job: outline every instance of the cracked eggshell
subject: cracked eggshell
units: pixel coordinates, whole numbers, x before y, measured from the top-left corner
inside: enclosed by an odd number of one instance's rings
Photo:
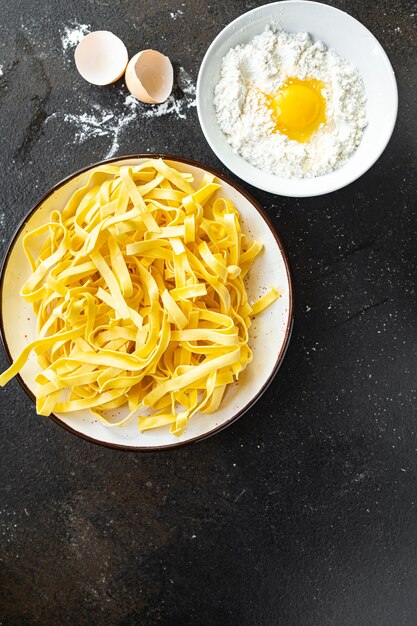
[[[126,68],[128,61],[128,53],[125,45],[117,36],[108,31],[94,31],[83,38],[78,45],[75,51],[75,61],[77,69],[83,78],[89,82],[96,85],[106,85],[117,81],[123,74]]]
[[[131,94],[140,101],[150,104],[156,104],[164,102],[169,96],[172,90],[173,82],[173,70],[172,65],[168,57],[157,51],[149,49],[138,53],[129,61],[125,76],[126,84]]]

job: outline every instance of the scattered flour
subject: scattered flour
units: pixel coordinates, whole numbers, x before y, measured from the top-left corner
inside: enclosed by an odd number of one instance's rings
[[[119,138],[124,129],[133,121],[136,116],[132,113],[118,117],[113,113],[106,110],[102,110],[97,114],[89,113],[75,114],[65,113],[63,117],[65,122],[74,124],[76,129],[74,139],[80,145],[90,138],[95,137],[106,137],[111,139],[111,144],[104,158],[109,158],[115,154],[119,148]]]
[[[177,20],[176,19],[184,14],[184,11],[180,9],[178,9],[178,10],[170,12],[170,16],[173,20]]]
[[[120,140],[125,130],[137,120],[155,118],[172,114],[182,119],[186,118],[187,110],[195,106],[195,86],[190,76],[184,69],[180,68],[178,79],[178,84],[184,95],[178,100],[172,94],[164,104],[150,106],[141,104],[131,95],[125,96],[122,109],[118,108],[114,110],[94,103],[89,107],[89,112],[74,113],[62,112],[55,112],[47,118],[46,123],[55,118],[59,118],[75,127],[74,140],[79,145],[94,137],[100,137],[107,138],[110,143],[108,150],[103,158],[109,158],[117,153],[120,147]]]
[[[64,28],[61,37],[62,47],[64,51],[74,47],[79,43],[84,36],[90,32],[90,26],[84,24],[80,24],[76,22],[72,22],[72,24]]]
[[[3,67],[4,66],[0,65],[0,76],[3,76],[4,72]]]
[[[5,234],[6,224],[6,217],[4,212],[0,212],[0,243],[4,244],[6,240]]]
[[[9,543],[15,541],[17,532],[19,518],[16,513],[16,512],[7,508],[3,508],[5,509],[0,510],[0,532],[1,536],[5,538],[6,542]]]
[[[314,43],[308,33],[290,34],[267,27],[264,32],[245,45],[236,46],[227,53],[222,62],[221,78],[216,87],[214,101],[219,125],[235,152],[253,165],[264,171],[288,178],[300,178],[318,176],[334,170],[345,162],[359,146],[366,123],[366,100],[363,82],[358,70],[331,50],[321,41]],[[316,79],[325,83],[326,122],[304,143],[289,139],[286,135],[275,131],[275,123],[265,95],[276,93],[288,78]]]

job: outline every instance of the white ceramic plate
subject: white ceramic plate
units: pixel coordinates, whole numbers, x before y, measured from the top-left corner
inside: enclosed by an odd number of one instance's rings
[[[344,187],[364,174],[375,162],[383,152],[392,134],[397,117],[398,97],[395,76],[387,55],[375,37],[359,22],[348,14],[326,4],[299,0],[289,0],[264,5],[242,15],[224,28],[211,44],[202,62],[197,83],[197,104],[200,123],[208,143],[219,159],[235,174],[252,185],[269,192],[285,196],[302,197],[321,195]],[[248,43],[255,35],[259,34],[272,22],[288,32],[309,32],[315,41],[320,39],[359,69],[364,81],[367,98],[367,110],[369,122],[359,147],[346,164],[331,173],[311,179],[291,180],[266,173],[256,168],[234,152],[218,125],[213,102],[214,89],[219,79],[222,59],[229,50],[236,45]]]
[[[291,333],[292,323],[292,288],[288,264],[281,243],[258,204],[243,190],[217,172],[191,161],[176,157],[160,155],[139,155],[112,159],[108,161],[117,164],[137,164],[153,156],[160,156],[182,171],[192,172],[196,181],[200,182],[206,168],[221,179],[222,187],[218,194],[233,201],[241,214],[243,231],[251,237],[264,242],[264,252],[256,259],[250,274],[247,287],[250,299],[257,298],[265,287],[276,286],[282,297],[257,317],[252,326],[250,344],[253,350],[254,358],[239,380],[239,384],[232,386],[227,392],[220,409],[212,415],[196,414],[190,421],[185,433],[178,438],[170,434],[168,426],[140,433],[135,422],[123,428],[110,428],[103,425],[86,412],[52,415],[55,421],[72,432],[94,442],[118,448],[147,450],[173,447],[209,436],[232,422],[249,409],[265,390],[275,375],[284,357]],[[35,338],[35,318],[31,306],[23,301],[19,294],[21,286],[29,275],[29,267],[22,248],[22,239],[26,233],[46,222],[52,209],[62,209],[66,202],[75,191],[86,183],[90,171],[99,163],[74,174],[57,185],[37,204],[18,230],[10,245],[4,262],[0,286],[1,302],[0,328],[5,347],[10,359],[15,359],[25,345]],[[40,370],[33,354],[22,371],[19,380],[29,395],[34,398],[35,378]]]

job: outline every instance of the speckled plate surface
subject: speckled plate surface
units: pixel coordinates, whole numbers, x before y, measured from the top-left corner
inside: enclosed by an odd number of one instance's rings
[[[266,389],[275,375],[284,357],[291,333],[293,301],[291,280],[287,260],[280,241],[260,206],[242,189],[232,181],[209,168],[186,159],[164,155],[136,155],[116,158],[106,161],[116,164],[137,164],[151,156],[160,156],[182,171],[192,172],[197,183],[202,177],[205,170],[211,171],[220,179],[222,186],[218,193],[234,202],[242,217],[242,230],[252,238],[258,239],[264,243],[264,251],[256,260],[249,276],[247,287],[250,300],[260,296],[265,288],[274,285],[281,293],[281,298],[256,318],[250,330],[250,344],[253,351],[253,360],[239,380],[239,384],[230,386],[219,410],[211,415],[197,414],[190,421],[186,431],[178,438],[170,434],[168,426],[143,433],[138,432],[136,421],[122,428],[109,428],[103,425],[87,412],[77,412],[65,415],[59,414],[50,416],[59,424],[75,434],[97,443],[118,448],[143,450],[167,448],[198,440],[215,433],[234,421],[249,409]],[[24,302],[19,294],[21,286],[28,277],[30,269],[22,248],[22,239],[27,232],[46,222],[51,209],[61,209],[72,194],[85,183],[95,164],[72,175],[51,189],[37,204],[19,228],[10,245],[3,266],[1,280],[1,334],[9,359],[15,359],[25,345],[35,338],[35,317],[30,305]],[[19,380],[28,394],[33,398],[36,376],[40,370],[33,354],[22,371]]]

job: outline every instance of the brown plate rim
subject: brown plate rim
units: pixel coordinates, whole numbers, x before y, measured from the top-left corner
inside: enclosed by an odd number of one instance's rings
[[[216,169],[189,158],[165,153],[141,153],[117,156],[94,163],[80,169],[66,177],[56,184],[40,198],[16,228],[7,247],[0,269],[0,337],[9,362],[13,362],[6,338],[3,317],[3,291],[4,279],[11,253],[18,238],[26,223],[38,209],[42,203],[58,189],[77,176],[89,170],[102,165],[128,159],[153,158],[160,158],[165,160],[176,161],[202,169],[209,172],[230,185],[246,198],[251,203],[268,225],[276,241],[284,260],[289,286],[289,302],[288,321],[284,341],[271,374],[260,390],[245,406],[226,422],[203,434],[194,437],[188,440],[161,446],[131,446],[106,442],[81,433],[65,423],[53,413],[49,416],[51,420],[69,432],[91,443],[109,448],[126,451],[136,451],[147,452],[167,450],[180,447],[203,440],[216,434],[235,422],[247,412],[260,398],[265,392],[275,377],[284,359],[289,343],[292,332],[294,319],[294,299],[292,275],[288,258],[281,240],[274,227],[269,217],[261,206],[246,190],[233,180]],[[19,374],[15,377],[23,389],[32,401],[36,402],[36,398]]]

